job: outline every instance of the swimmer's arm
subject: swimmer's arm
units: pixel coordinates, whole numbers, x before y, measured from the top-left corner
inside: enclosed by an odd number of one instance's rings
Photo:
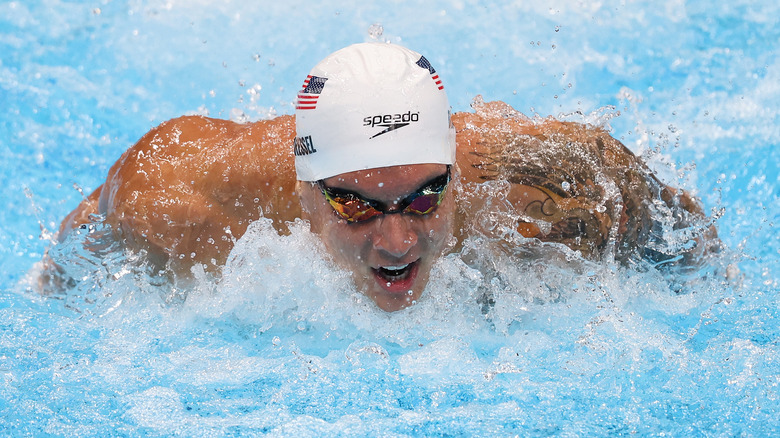
[[[707,221],[707,216],[700,201],[688,192],[683,190],[664,185],[661,194],[661,199],[671,210],[680,209],[688,213],[688,218],[682,217],[675,225],[676,229],[693,226],[693,222],[698,222],[703,223]],[[686,264],[693,264],[698,263],[699,259],[709,254],[716,253],[721,250],[721,242],[718,235],[716,227],[713,223],[707,227],[699,234],[694,237],[696,245],[692,250],[684,254],[684,260]]]
[[[83,224],[87,224],[92,222],[90,216],[100,213],[98,207],[103,185],[101,185],[86,198],[70,213],[62,221],[57,235],[58,241],[62,242],[69,232]]]
[[[106,218],[121,235],[122,240],[128,247],[146,249],[153,258],[174,261],[173,269],[186,272],[194,262],[217,268],[224,263],[235,239],[240,238],[249,224],[263,214],[277,225],[300,216],[295,187],[293,160],[290,146],[294,133],[294,121],[290,115],[246,125],[223,120],[189,116],[171,120],[154,129],[123,155],[110,172],[100,200],[101,209],[104,204]]]

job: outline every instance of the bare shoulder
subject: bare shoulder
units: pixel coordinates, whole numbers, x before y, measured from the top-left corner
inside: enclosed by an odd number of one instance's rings
[[[697,201],[683,191],[674,189],[660,182],[642,160],[602,128],[552,118],[531,120],[503,102],[484,102],[476,99],[473,113],[459,113],[453,116],[458,142],[458,162],[467,196],[469,187],[485,181],[495,180],[509,182],[503,197],[511,206],[512,213],[519,217],[517,228],[522,235],[546,241],[562,243],[586,256],[597,258],[613,247],[616,259],[627,260],[635,256],[661,260],[678,256],[659,230],[660,224],[671,223],[674,229],[694,227],[705,219]],[[714,230],[696,238],[699,251],[714,234]],[[480,202],[479,197],[472,197],[471,202]]]
[[[115,227],[129,245],[145,248],[171,258],[216,265],[221,264],[232,246],[232,242],[244,233],[248,224],[264,215],[271,217],[281,229],[283,223],[300,215],[296,195],[291,146],[294,133],[294,119],[289,116],[248,124],[197,116],[184,116],[165,122],[151,130],[123,154],[110,170],[99,199],[99,209]]]

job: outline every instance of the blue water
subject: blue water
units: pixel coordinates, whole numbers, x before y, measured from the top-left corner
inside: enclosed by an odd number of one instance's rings
[[[0,192],[5,206],[0,212],[0,436],[226,436],[258,434],[320,436],[564,435],[770,436],[780,434],[780,370],[778,312],[780,189],[780,7],[777,2],[633,1],[582,2],[573,0],[504,3],[450,1],[313,4],[309,2],[151,1],[74,1],[0,2]],[[488,251],[495,242],[470,242],[472,250],[501,268],[502,280],[488,278],[453,254],[438,263],[424,299],[410,310],[389,315],[375,309],[355,292],[302,223],[294,225],[290,236],[278,236],[261,220],[238,242],[221,283],[201,274],[191,286],[171,288],[145,274],[142,258],[121,254],[75,263],[84,280],[69,294],[46,299],[29,292],[28,276],[50,243],[61,219],[101,182],[117,157],[152,126],[181,114],[204,114],[241,121],[292,113],[293,93],[314,62],[341,47],[373,36],[424,52],[444,79],[454,110],[467,111],[474,96],[506,101],[524,113],[609,124],[613,135],[643,157],[665,181],[698,194],[709,214],[722,215],[715,225],[729,250],[689,278],[671,278],[655,271],[552,257],[533,260]],[[497,299],[486,320],[476,299],[487,288]]]

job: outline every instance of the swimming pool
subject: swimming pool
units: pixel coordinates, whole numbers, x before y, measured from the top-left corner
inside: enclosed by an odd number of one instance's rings
[[[780,146],[780,7],[775,2],[633,1],[582,2],[571,0],[505,3],[432,0],[421,5],[349,1],[316,6],[296,1],[270,5],[210,0],[187,1],[49,1],[0,3],[0,152],[2,156],[0,230],[0,435],[136,436],[143,435],[224,436],[258,434],[322,436],[557,435],[773,435],[780,431],[778,318]],[[238,244],[220,284],[204,276],[186,290],[168,290],[143,274],[142,261],[120,257],[84,261],[82,287],[62,299],[44,299],[26,292],[25,277],[42,255],[61,219],[105,178],[109,165],[150,127],[185,112],[246,121],[291,112],[294,92],[312,64],[337,48],[371,37],[405,43],[426,56],[443,76],[454,110],[465,111],[475,95],[504,100],[523,112],[608,123],[614,135],[647,160],[666,181],[697,192],[708,210],[722,215],[717,224],[721,238],[734,251],[719,262],[739,266],[739,281],[728,282],[706,268],[684,282],[682,294],[659,272],[578,261],[573,266],[529,261],[502,265],[505,283],[495,284],[451,254],[435,267],[436,278],[419,304],[399,314],[382,314],[356,295],[342,273],[333,269],[303,223],[293,227],[291,236],[278,236],[261,220]],[[493,288],[497,299],[488,321],[475,301],[480,288]]]

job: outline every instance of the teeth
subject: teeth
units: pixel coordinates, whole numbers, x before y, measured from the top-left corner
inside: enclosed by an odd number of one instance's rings
[[[404,264],[406,265],[396,266],[383,266],[382,268],[386,270],[395,271],[403,270],[404,269],[410,265],[408,264]]]

